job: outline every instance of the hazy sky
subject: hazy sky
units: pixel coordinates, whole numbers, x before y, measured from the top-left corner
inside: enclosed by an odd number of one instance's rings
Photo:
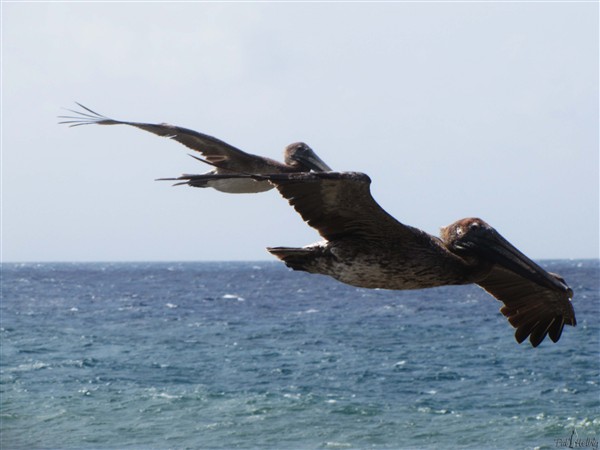
[[[153,179],[209,170],[188,156],[187,147],[130,127],[68,127],[56,124],[63,107],[73,108],[75,100],[116,119],[172,123],[210,134],[250,152],[281,159],[283,147],[294,141],[306,141],[333,169],[363,171],[373,179],[372,193],[380,205],[402,222],[438,235],[439,228],[463,217],[478,216],[487,221],[516,246],[535,259],[599,257],[599,224],[598,3],[511,2],[367,3],[2,3],[2,257],[4,261],[252,260],[272,259],[265,246],[302,246],[320,239],[274,190],[256,195],[228,195],[213,190],[176,187]]]

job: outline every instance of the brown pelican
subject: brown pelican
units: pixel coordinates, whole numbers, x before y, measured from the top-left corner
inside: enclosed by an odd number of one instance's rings
[[[67,110],[77,115],[58,117],[66,120],[58,123],[76,126],[93,124],[104,125],[129,125],[150,132],[154,134],[172,139],[202,154],[205,159],[193,157],[216,167],[204,175],[210,175],[236,173],[248,173],[252,174],[321,171],[331,171],[330,167],[318,157],[307,144],[299,142],[288,145],[284,152],[285,164],[271,159],[247,153],[211,136],[188,129],[164,123],[156,124],[121,121],[106,117],[82,105],[77,103],[84,111]],[[198,187],[211,187],[222,192],[233,193],[255,193],[270,190],[274,186],[267,181],[246,178],[238,179],[208,179],[201,181],[186,183],[191,186]]]
[[[486,222],[477,218],[465,218],[441,229],[441,239],[416,228],[400,223],[379,206],[370,194],[370,178],[365,174],[349,172],[343,173],[321,173],[273,174],[253,177],[262,180],[270,180],[309,225],[317,230],[325,240],[302,248],[274,247],[267,250],[293,269],[327,275],[347,284],[360,287],[402,290],[476,283],[505,305],[500,310],[516,329],[515,338],[520,343],[528,337],[535,348],[548,334],[554,343],[559,339],[565,324],[576,326],[576,320],[571,300],[573,292],[560,276],[547,272],[514,247]],[[249,177],[239,174],[228,177]]]

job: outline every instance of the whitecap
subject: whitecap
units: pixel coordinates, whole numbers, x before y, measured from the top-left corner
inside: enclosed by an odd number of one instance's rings
[[[45,363],[41,362],[33,362],[35,363],[23,364],[22,364],[16,367],[7,369],[7,371],[12,372],[24,372],[34,370],[38,370],[43,369],[49,367],[49,365]]]
[[[325,446],[328,448],[347,448],[352,447],[352,444],[333,441],[329,441],[325,443]]]
[[[182,396],[169,394],[163,392],[153,396],[156,398],[161,398],[170,400],[175,399],[180,399],[181,397]]]
[[[296,394],[286,393],[282,396],[285,398],[288,398],[296,400],[299,400],[301,398],[301,394]]]

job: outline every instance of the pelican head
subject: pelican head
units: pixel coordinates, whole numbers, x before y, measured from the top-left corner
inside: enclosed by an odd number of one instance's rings
[[[479,264],[491,263],[500,265],[506,269],[513,272],[542,286],[569,293],[572,298],[572,292],[565,282],[558,277],[547,272],[512,245],[492,227],[484,221],[478,218],[465,218],[441,229],[441,236],[447,248],[454,253],[469,260],[475,259]]]
[[[308,145],[302,142],[296,142],[298,143],[293,143],[287,146],[284,153],[285,159],[285,163],[291,166],[300,166],[309,170],[320,172],[328,172],[332,170],[324,161],[320,159]]]

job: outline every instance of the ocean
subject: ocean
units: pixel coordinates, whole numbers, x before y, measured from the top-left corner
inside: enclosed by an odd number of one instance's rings
[[[499,312],[500,303],[476,286],[447,287],[415,291],[366,290],[345,285],[327,277],[291,271],[278,262],[124,263],[2,263],[1,338],[1,449],[522,449],[597,448],[600,437],[600,268],[598,260],[549,260],[540,262],[549,271],[560,273],[573,288],[578,327],[566,327],[558,344],[547,339],[537,348],[515,342],[513,329]]]

